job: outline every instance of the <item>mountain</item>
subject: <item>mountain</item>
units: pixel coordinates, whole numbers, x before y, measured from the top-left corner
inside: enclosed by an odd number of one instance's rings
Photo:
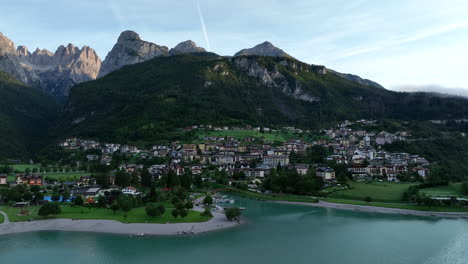
[[[336,74],[344,78],[357,83],[365,85],[372,86],[379,88],[384,88],[384,87],[376,82],[372,81],[373,80],[364,79],[356,75],[351,74],[347,74],[334,71],[332,71]]]
[[[45,50],[36,49],[33,53],[29,52],[26,46],[20,46],[16,49],[14,43],[0,32],[0,70],[10,73],[19,80],[29,85],[37,87],[49,94],[57,96],[67,96],[71,87],[78,83],[95,79],[98,75],[101,64],[101,60],[94,50],[87,46],[80,49],[71,44],[58,47],[55,53]]]
[[[170,55],[183,54],[192,53],[205,52],[207,51],[203,48],[197,46],[193,41],[189,40],[182,42],[177,45],[172,49],[171,49],[169,53]]]
[[[0,96],[1,100],[0,109],[0,159],[7,158],[25,158],[30,157],[30,153],[40,147],[47,142],[47,134],[48,128],[55,119],[57,112],[57,108],[52,98],[35,88],[28,86],[14,78],[11,74],[0,71]]]
[[[153,43],[142,40],[139,35],[135,32],[127,30],[121,33],[116,43],[103,62],[98,76],[101,77],[126,65],[128,65],[143,62],[158,56],[167,55],[169,51],[167,47],[158,45]]]
[[[243,56],[231,58],[221,57],[212,53],[194,53],[171,56],[159,56],[149,61],[121,68],[97,80],[79,84],[73,88],[63,116],[57,125],[58,134],[64,136],[72,135],[117,142],[140,141],[154,141],[169,137],[178,128],[194,124],[257,125],[277,127],[286,125],[307,128],[322,128],[346,119],[353,120],[363,118],[392,118],[406,120],[420,120],[464,117],[468,116],[468,100],[457,98],[442,98],[422,93],[399,93],[354,82],[340,76],[322,66],[310,65],[291,58],[264,56]]]
[[[262,56],[283,57],[288,58],[292,58],[291,56],[282,50],[276,47],[271,43],[267,41],[257,45],[252,48],[247,49],[243,49],[238,52],[233,56],[235,57],[240,56],[257,55]]]

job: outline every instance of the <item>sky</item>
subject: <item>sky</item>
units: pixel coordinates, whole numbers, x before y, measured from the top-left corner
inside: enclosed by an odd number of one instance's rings
[[[211,51],[223,55],[231,55],[243,48],[251,47],[267,40],[296,58],[307,63],[322,65],[341,72],[356,74],[375,81],[389,89],[407,91],[425,90],[468,95],[468,0],[393,0],[383,1],[361,0],[188,0],[86,0],[73,1],[52,0],[0,0],[2,12],[0,19],[0,30],[18,45],[26,45],[31,51],[38,47],[55,51],[58,46],[72,43],[78,46],[86,45],[95,48],[102,60],[115,43],[121,31],[130,30],[138,32],[142,39],[171,48],[180,42],[190,39]]]

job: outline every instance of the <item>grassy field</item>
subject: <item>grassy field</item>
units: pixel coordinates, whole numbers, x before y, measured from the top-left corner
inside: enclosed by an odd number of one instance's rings
[[[372,201],[381,202],[394,202],[396,203],[401,202],[403,194],[412,184],[406,183],[373,182],[369,183],[361,182],[351,182],[350,185],[351,189],[338,191],[332,193],[327,196],[328,198],[332,198],[352,200],[364,200],[367,196],[371,197]]]
[[[318,199],[310,197],[298,195],[282,194],[263,194],[254,192],[235,189],[230,188],[228,191],[224,191],[227,193],[244,197],[246,198],[263,200],[276,201],[298,202],[316,203]]]
[[[450,185],[446,186],[440,186],[429,188],[424,189],[420,189],[420,192],[425,194],[428,196],[435,196],[433,197],[442,196],[448,197],[449,196],[455,196],[459,197],[468,198],[468,196],[461,193],[461,183],[451,183]]]
[[[41,174],[45,177],[48,177],[56,179],[63,178],[78,178],[81,176],[91,175],[91,173],[87,172],[66,172],[62,173],[43,173]]]
[[[378,202],[368,202],[352,200],[347,200],[327,198],[323,198],[322,200],[328,202],[346,204],[360,205],[369,206],[373,206],[389,208],[405,209],[410,210],[424,211],[445,212],[468,212],[468,208],[460,207],[437,206],[431,207],[425,206],[421,206],[409,204],[386,203]]]
[[[12,165],[7,165],[13,168],[15,170],[19,170],[17,171],[23,172],[28,168],[32,171],[34,168],[39,169],[40,167],[39,165],[29,164],[16,164]],[[0,166],[4,166],[2,165],[0,165]]]
[[[52,173],[39,173],[45,177],[54,178],[52,179],[57,179],[57,180],[62,178],[65,179],[77,179],[81,176],[87,175],[91,175],[91,173],[87,172],[67,172],[61,173],[63,172],[58,173],[54,173],[50,172]],[[8,177],[8,181],[10,182],[15,181],[15,174],[9,174]]]
[[[4,217],[1,213],[0,215],[0,223],[1,225],[4,221]]]
[[[133,208],[128,214],[127,219],[124,218],[124,212],[118,211],[114,214],[110,209],[102,208],[93,208],[89,209],[86,207],[74,207],[67,205],[61,205],[62,213],[54,217],[48,217],[51,218],[84,219],[97,219],[114,220],[122,222],[135,223],[175,223],[198,222],[202,222],[210,220],[210,217],[204,217],[200,215],[200,212],[190,210],[188,216],[184,218],[179,217],[175,219],[171,214],[171,208],[166,208],[166,212],[162,215],[158,217],[151,217],[147,216],[144,208]],[[39,208],[38,206],[32,206],[27,208],[30,214],[26,216],[17,216],[20,210],[21,209],[5,206],[0,206],[0,210],[4,211],[8,216],[11,222],[35,220],[45,219],[38,215],[37,212]]]
[[[197,133],[197,138],[202,138],[208,136],[214,136],[221,137],[228,136],[233,137],[237,139],[242,139],[246,137],[254,137],[258,138],[263,137],[267,140],[284,142],[290,140],[294,136],[290,133],[285,131],[281,131],[270,133],[268,132],[262,133],[258,131],[248,130],[240,130],[218,131],[206,131],[202,130]]]

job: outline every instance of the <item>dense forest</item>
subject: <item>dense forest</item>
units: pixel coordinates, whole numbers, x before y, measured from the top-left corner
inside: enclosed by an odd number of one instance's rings
[[[0,71],[0,159],[13,158],[25,158],[41,148],[47,137],[48,128],[55,119],[57,112],[57,108],[54,100],[37,89],[28,86],[16,80],[10,74]]]

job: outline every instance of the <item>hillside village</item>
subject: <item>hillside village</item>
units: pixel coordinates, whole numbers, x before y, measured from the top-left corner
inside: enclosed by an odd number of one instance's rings
[[[195,143],[172,142],[166,145],[155,145],[148,149],[141,149],[136,146],[105,143],[87,139],[69,138],[59,144],[60,148],[71,153],[82,152],[95,154],[86,154],[87,162],[97,162],[105,166],[110,166],[116,153],[140,160],[158,159],[158,164],[146,164],[123,162],[117,165],[117,170],[131,174],[147,168],[154,182],[170,172],[180,176],[187,172],[193,175],[202,175],[204,181],[212,181],[206,172],[215,170],[227,174],[231,182],[236,179],[247,183],[250,189],[260,190],[261,182],[269,176],[271,170],[280,167],[291,169],[302,175],[314,173],[318,177],[322,178],[326,185],[333,185],[337,183],[337,174],[330,164],[340,164],[347,167],[347,176],[356,181],[375,179],[385,181],[399,182],[404,175],[416,175],[423,179],[429,175],[428,160],[423,157],[409,153],[390,153],[381,148],[384,144],[409,140],[411,136],[411,131],[402,131],[394,133],[350,129],[355,123],[346,121],[333,128],[323,130],[319,139],[308,142],[301,140],[290,140],[283,142],[267,140],[261,137],[245,137],[241,139],[230,136],[204,136]],[[214,131],[249,130],[265,133],[275,133],[276,130],[265,128],[251,128],[200,126],[185,127],[186,131],[203,129]],[[15,184],[41,185],[45,183],[40,174],[16,174]],[[327,153],[321,163],[303,163],[297,162],[314,148],[320,148]],[[76,187],[76,192],[80,192],[79,187],[86,191],[86,186],[95,186],[96,180],[89,175],[84,175],[75,181],[67,183]],[[360,120],[358,124],[372,127],[376,121]],[[282,128],[296,133],[310,133],[310,131],[304,131],[290,127]],[[109,176],[109,185],[116,185],[115,172]],[[0,183],[6,183],[6,175],[0,177]],[[136,193],[136,191],[124,190],[127,192]]]

